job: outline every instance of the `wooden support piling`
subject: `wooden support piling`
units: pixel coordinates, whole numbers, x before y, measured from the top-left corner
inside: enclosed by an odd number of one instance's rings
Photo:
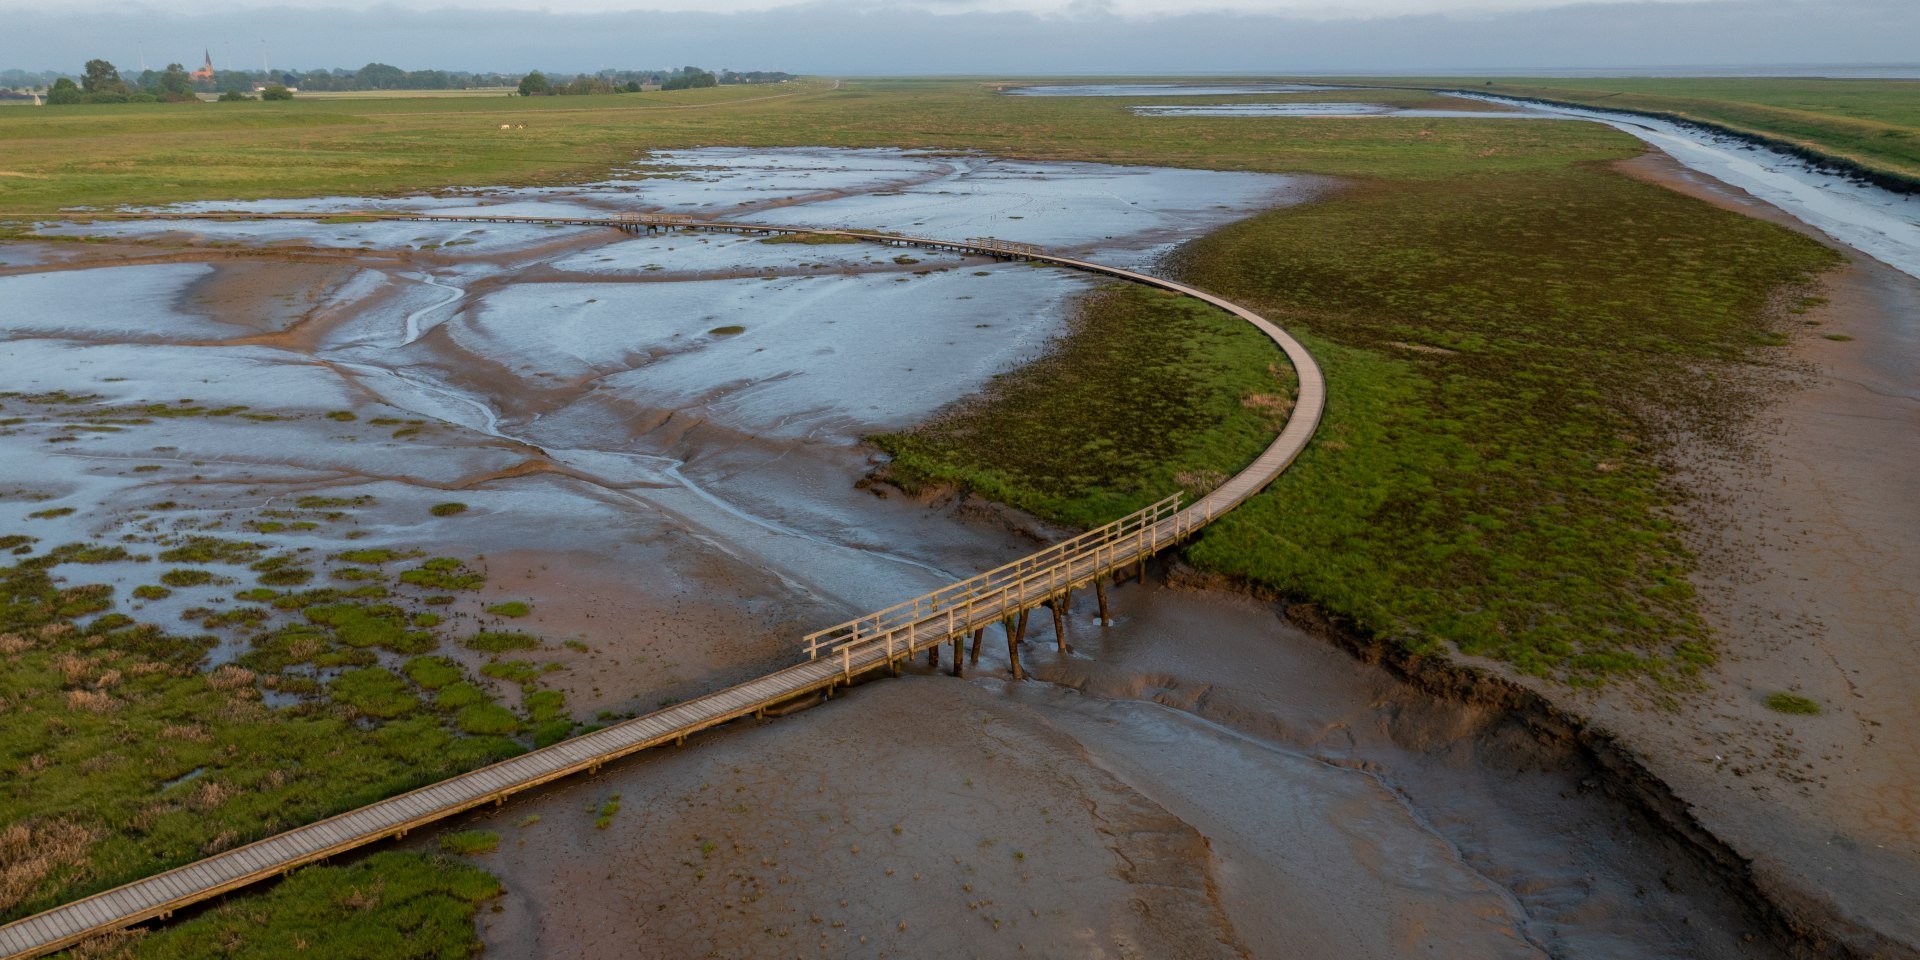
[[[1067,647],[1065,635],[1064,612],[1065,603],[1061,602],[1056,602],[1051,604],[1053,624],[1056,634],[1057,648],[1060,653],[1065,654]]]
[[[1103,579],[1097,578],[1094,581],[1094,588],[1096,593],[1099,617],[1101,626],[1107,626],[1110,619],[1108,601]]]
[[[963,652],[964,636],[960,634],[955,634],[952,640],[952,674],[956,677],[964,677],[963,658]]]
[[[1011,675],[1014,680],[1024,680],[1024,674],[1019,660],[1018,639],[1014,634],[1008,634],[1008,646]]]
[[[937,643],[929,646],[927,653],[928,665],[933,668],[938,668],[940,655],[940,645]]]
[[[1023,608],[1018,615],[1016,629],[1012,635],[1013,643],[1023,642],[1028,622],[1029,610]]]
[[[984,633],[984,628],[979,628],[974,630],[972,639],[970,661],[972,665],[977,665],[979,661]]]

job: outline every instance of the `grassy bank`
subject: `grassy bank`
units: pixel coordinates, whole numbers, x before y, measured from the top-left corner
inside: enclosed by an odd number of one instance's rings
[[[236,960],[282,960],[291,956],[321,960],[442,960],[475,955],[481,948],[472,921],[481,904],[501,894],[500,883],[483,870],[443,858],[384,851],[347,866],[304,869],[264,893],[233,900],[195,917],[147,934],[136,933],[98,940],[62,956],[95,960],[196,960],[214,956]]]
[[[1349,361],[1328,363],[1336,406],[1328,435],[1294,477],[1233,515],[1194,552],[1198,562],[1316,600],[1373,632],[1402,637],[1418,650],[1442,643],[1511,661],[1524,670],[1589,678],[1622,671],[1683,669],[1708,655],[1687,576],[1693,564],[1676,535],[1678,497],[1658,465],[1677,442],[1713,444],[1740,429],[1754,399],[1716,371],[1776,348],[1782,296],[1838,258],[1808,238],[1595,167],[1575,166],[1548,177],[1467,179],[1445,186],[1369,191],[1339,202],[1263,216],[1217,234],[1185,250],[1183,274],[1351,351]]]
[[[1095,526],[1157,500],[1176,488],[1204,494],[1259,453],[1287,416],[1294,382],[1283,355],[1263,335],[1238,320],[1188,298],[1129,284],[1113,284],[1081,301],[1068,333],[1041,360],[997,378],[989,394],[962,404],[915,431],[874,438],[893,458],[887,476],[910,490],[937,484],[958,484],[988,497],[1079,526]]]
[[[1422,78],[1422,84],[1469,88],[1493,94],[1558,100],[1602,108],[1660,113],[1701,121],[1791,144],[1805,149],[1920,182],[1920,81],[1870,79],[1756,78]],[[1407,83],[1404,78],[1385,82]]]
[[[1586,683],[1621,673],[1679,677],[1713,656],[1687,577],[1693,564],[1677,533],[1680,492],[1665,481],[1660,459],[1678,442],[1714,443],[1737,430],[1753,398],[1714,372],[1779,344],[1780,298],[1837,258],[1801,236],[1587,164],[1552,171],[1415,184],[1375,184],[1320,203],[1264,214],[1188,245],[1178,259],[1181,278],[1244,302],[1303,335],[1328,374],[1330,405],[1322,434],[1284,480],[1210,528],[1190,553],[1195,563],[1313,602],[1364,630],[1427,652],[1449,647],[1506,660],[1523,670]],[[1247,421],[1231,407],[1276,361],[1263,339],[1219,339],[1211,350],[1166,349],[1181,336],[1147,315],[1091,324],[1044,363],[998,382],[987,394],[906,437],[882,438],[917,476],[960,482],[1055,518],[1087,523],[1171,489],[1176,471],[1238,469],[1258,446],[1216,441],[1208,425],[1156,410],[1160,403],[1221,416],[1230,437]],[[1127,450],[1116,472],[1138,479],[1131,499],[1114,497],[1126,481],[1085,468],[1081,450]],[[1094,388],[1138,389],[1138,395],[1090,410],[1081,397]],[[1126,381],[1134,355],[1153,356],[1140,380]],[[1140,437],[1136,422],[1174,434],[1156,442]]]

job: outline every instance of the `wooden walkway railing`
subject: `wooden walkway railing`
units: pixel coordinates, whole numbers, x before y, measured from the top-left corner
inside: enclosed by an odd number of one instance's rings
[[[694,220],[682,215],[641,214],[604,217],[472,216],[370,212],[260,214],[217,212],[4,215],[0,219],[75,220],[310,220],[341,217],[410,221],[533,223],[652,229],[699,229],[743,233],[828,235],[1049,263],[1165,289],[1211,303],[1260,329],[1286,353],[1299,378],[1293,411],[1279,435],[1254,463],[1184,509],[1176,496],[986,573],[804,637],[808,659],[769,675],[282,833],[0,926],[0,955],[10,958],[36,957],[74,944],[92,935],[171,915],[173,911],[371,843],[406,835],[408,831],[632,754],[799,698],[823,694],[877,669],[897,673],[903,660],[944,643],[954,644],[954,672],[961,672],[962,639],[971,634],[976,662],[984,630],[997,623],[1005,629],[1014,677],[1022,676],[1018,653],[1030,610],[1051,606],[1059,644],[1066,649],[1061,617],[1072,590],[1092,583],[1099,595],[1105,621],[1104,579],[1178,541],[1251,496],[1280,474],[1304,449],[1318,425],[1325,402],[1325,383],[1311,355],[1287,333],[1253,312],[1189,286],[1135,271],[1049,254],[1032,245],[980,238],[963,242],[875,233]]]
[[[1042,255],[1044,250],[1033,244],[1011,241],[1007,241],[989,237],[967,238],[965,243],[974,248],[1022,258]]]
[[[1106,619],[1104,586],[1100,579],[1141,561],[1188,534],[1202,522],[1197,514],[1180,511],[1178,493],[1126,517],[1051,546],[1003,566],[803,638],[809,658],[819,658],[824,651],[850,681],[853,662],[874,651],[889,663],[945,642],[956,642],[955,669],[960,670],[958,640],[972,632],[977,660],[979,636],[986,626],[999,623],[1007,627],[1010,660],[1016,671],[1024,615],[1036,606],[1058,602],[1063,608],[1072,590],[1092,583],[1100,590],[1102,622]]]

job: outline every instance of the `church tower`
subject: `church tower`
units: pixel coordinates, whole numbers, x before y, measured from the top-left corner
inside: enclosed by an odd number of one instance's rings
[[[203,50],[204,56],[204,62],[203,67],[191,73],[191,78],[197,81],[202,80],[211,82],[214,78],[214,68],[211,60],[210,51]]]

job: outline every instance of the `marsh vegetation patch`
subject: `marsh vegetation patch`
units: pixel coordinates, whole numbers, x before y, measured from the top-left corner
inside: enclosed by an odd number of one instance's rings
[[[1068,335],[1056,340],[1039,360],[996,377],[984,395],[958,403],[917,429],[873,438],[892,457],[884,476],[910,490],[950,483],[1055,519],[1086,526],[1098,525],[1180,489],[1201,495],[1263,450],[1291,408],[1295,379],[1278,348],[1262,334],[1220,310],[1185,297],[1130,284],[1110,284],[1080,301]]]
[[[0,571],[0,739],[8,758],[0,800],[0,848],[17,849],[0,887],[0,918],[9,919],[201,857],[563,738],[576,729],[560,692],[540,686],[554,664],[484,665],[480,677],[498,677],[518,691],[519,711],[501,704],[455,660],[434,654],[447,635],[439,617],[421,608],[433,596],[402,581],[412,571],[433,583],[481,589],[485,574],[454,558],[421,559],[418,551],[382,547],[343,552],[369,565],[325,568],[351,585],[285,590],[262,585],[235,591],[233,579],[199,567],[163,568],[169,562],[201,562],[214,569],[265,568],[260,579],[292,569],[316,572],[256,542],[199,533],[149,534],[157,557],[135,556],[122,547],[71,544],[35,555],[31,549]],[[104,555],[112,563],[153,564],[164,587],[148,585],[132,592],[135,600],[161,604],[185,593],[183,619],[204,632],[185,637],[114,610],[113,587],[68,580]],[[516,633],[500,649],[540,645],[532,635]],[[315,499],[314,509],[365,504],[364,500]],[[233,649],[230,661],[209,664],[215,649]]]

